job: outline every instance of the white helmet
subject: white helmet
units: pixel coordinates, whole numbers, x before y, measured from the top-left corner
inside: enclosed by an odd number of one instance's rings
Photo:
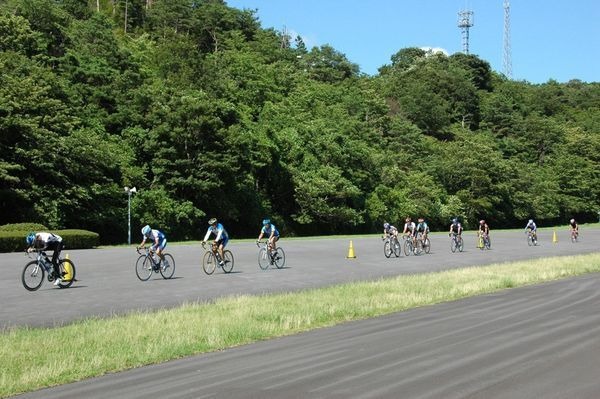
[[[142,228],[141,233],[145,236],[147,236],[151,231],[151,227],[148,225],[147,225]]]
[[[528,222],[528,224],[532,224],[534,222],[533,219],[530,219]]]
[[[575,219],[571,219],[570,222],[571,223],[575,223]]]

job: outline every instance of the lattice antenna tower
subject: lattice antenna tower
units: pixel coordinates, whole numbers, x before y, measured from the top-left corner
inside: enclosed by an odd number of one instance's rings
[[[469,10],[463,10],[458,13],[458,26],[461,30],[462,38],[462,43],[463,53],[469,54],[469,29],[474,25],[473,18],[473,11]]]
[[[504,24],[503,47],[503,73],[507,78],[512,79],[512,66],[511,51],[510,28],[510,5],[509,0],[504,0],[503,4],[504,10]]]

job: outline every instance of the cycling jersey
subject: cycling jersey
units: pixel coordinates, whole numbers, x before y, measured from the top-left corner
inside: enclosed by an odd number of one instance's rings
[[[574,229],[575,229],[579,226],[578,225],[575,221],[574,223],[570,223],[570,226]]]
[[[429,231],[429,230],[428,226],[426,222],[422,222],[417,225],[416,230],[418,232],[425,233]]]
[[[58,235],[50,233],[44,232],[40,232],[36,234],[36,237],[34,241],[34,246],[39,249],[48,247],[49,244],[53,243],[62,242],[62,238]]]
[[[149,239],[151,239],[153,243],[152,248],[154,250],[159,249],[163,250],[166,246],[167,242],[166,237],[163,232],[160,231],[155,229],[152,229],[148,235],[144,236],[144,240]]]
[[[223,225],[221,223],[217,223],[216,227],[210,226],[209,227],[203,241],[207,241],[211,234],[212,233],[216,236],[215,241],[217,242],[221,242],[224,247],[227,243],[229,239],[228,234],[225,229]]]
[[[536,226],[535,222],[531,222],[533,223],[528,223],[525,229],[530,229],[531,231],[535,231],[537,230],[537,226]]]
[[[267,228],[267,226],[263,226],[261,230],[261,233],[265,235],[271,237],[269,236],[273,233],[275,237],[279,237],[279,232],[273,224],[269,224]]]
[[[413,233],[415,231],[416,227],[415,223],[413,222],[409,222],[411,223],[405,223],[404,227],[404,231],[407,231]]]
[[[458,233],[461,229],[461,224],[459,223],[454,224],[454,222],[451,226],[451,231],[455,233]]]
[[[391,225],[386,229],[384,229],[384,232],[387,234],[394,234],[398,231],[396,227],[392,225]]]

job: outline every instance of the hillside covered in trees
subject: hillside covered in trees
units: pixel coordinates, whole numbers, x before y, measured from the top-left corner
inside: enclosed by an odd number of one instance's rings
[[[202,237],[208,216],[218,216],[234,237],[256,236],[261,218],[269,216],[286,235],[368,232],[378,231],[383,220],[399,223],[407,215],[424,215],[434,228],[448,225],[451,217],[458,216],[469,226],[484,217],[493,228],[519,226],[531,216],[542,223],[564,222],[573,216],[582,221],[596,220],[600,202],[600,83],[574,80],[564,84],[552,81],[540,85],[508,80],[475,55],[430,54],[416,48],[399,49],[375,76],[366,76],[340,52],[329,46],[307,49],[302,40],[262,27],[253,10],[237,10],[218,0],[0,0],[0,223],[39,222],[53,228],[84,228],[100,233],[103,242],[124,242],[127,237],[127,186],[139,189],[132,197],[132,227],[148,223],[177,239]]]

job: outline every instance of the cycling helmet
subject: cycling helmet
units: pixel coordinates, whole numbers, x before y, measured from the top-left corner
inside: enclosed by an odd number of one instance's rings
[[[409,218],[408,216],[405,220],[406,223],[409,223],[411,220],[410,216]]]
[[[145,236],[147,236],[151,231],[151,227],[148,225],[144,226],[141,230],[141,233]]]
[[[481,224],[485,224],[485,220],[480,220],[479,223]]]
[[[386,222],[383,224],[384,229],[386,230],[390,228],[390,224]]]
[[[574,223],[575,221],[575,219],[571,219],[570,222],[570,223]]]
[[[209,226],[210,225],[216,224],[217,220],[216,218],[211,218],[208,222]]]
[[[267,225],[270,224],[270,219],[264,219],[262,222],[263,225]]]
[[[452,221],[453,224],[457,224],[458,223],[458,219],[457,218],[453,218]]]
[[[533,219],[529,219],[528,224],[532,224],[534,222]]]
[[[34,232],[30,232],[26,237],[26,241],[27,245],[31,246],[35,240],[35,238],[36,234]]]

